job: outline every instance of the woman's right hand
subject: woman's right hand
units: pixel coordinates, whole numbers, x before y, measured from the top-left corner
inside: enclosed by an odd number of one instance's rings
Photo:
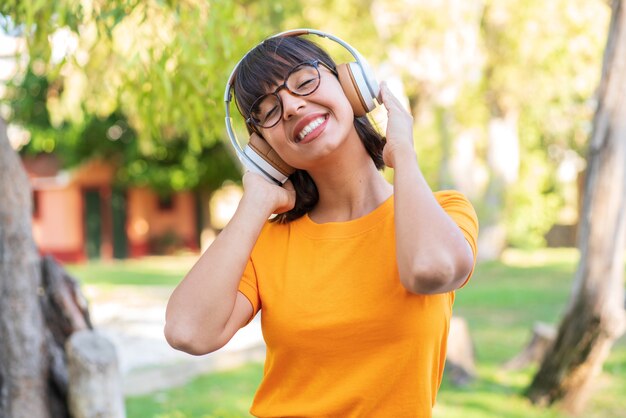
[[[273,213],[278,214],[291,210],[295,205],[296,195],[294,187],[290,180],[287,180],[282,187],[267,180],[259,174],[249,171],[247,171],[242,178],[244,190],[243,199],[250,199],[254,205],[269,211],[269,215]]]

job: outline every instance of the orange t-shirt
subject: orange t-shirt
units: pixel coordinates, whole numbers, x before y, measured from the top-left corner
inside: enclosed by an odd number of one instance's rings
[[[267,350],[263,379],[257,391],[250,412],[257,417],[372,417],[379,418],[430,417],[443,374],[447,339],[455,292],[433,295],[416,295],[408,292],[400,282],[396,264],[393,195],[371,213],[351,221],[316,224],[306,215],[288,224],[266,223],[254,248],[238,289],[249,299],[256,313],[262,309],[261,323]],[[476,255],[478,224],[473,207],[463,195],[453,190],[434,193],[440,205],[459,226]]]

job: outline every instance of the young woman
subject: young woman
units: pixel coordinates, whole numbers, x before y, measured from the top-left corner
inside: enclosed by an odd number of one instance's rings
[[[334,62],[320,47],[300,36],[268,39],[248,54],[238,67],[234,89],[239,109],[248,122],[250,131],[259,134],[285,162],[297,169],[282,188],[249,171],[243,177],[244,193],[234,217],[174,291],[167,306],[165,336],[173,347],[198,356],[219,349],[260,311],[267,350],[264,375],[250,412],[259,417],[430,417],[443,372],[448,331],[455,291],[467,282],[474,267],[478,227],[475,212],[466,198],[455,191],[432,192],[421,173],[413,147],[412,118],[383,82],[379,99],[388,112],[386,140],[377,133],[366,116],[357,118],[339,83]],[[393,186],[378,171],[384,164],[394,169]],[[313,76],[295,80],[303,65]]]

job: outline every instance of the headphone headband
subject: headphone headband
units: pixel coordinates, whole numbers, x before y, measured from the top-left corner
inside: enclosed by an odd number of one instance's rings
[[[347,50],[355,59],[359,66],[364,67],[368,66],[366,61],[356,49],[346,42],[339,38],[331,34],[313,29],[301,28],[286,31],[273,35],[265,39],[247,52],[237,63],[232,70],[227,83],[224,96],[224,100],[227,104],[232,99],[230,91],[233,84],[236,73],[242,61],[247,57],[249,53],[264,42],[269,39],[284,37],[293,37],[311,34],[326,38],[339,44]],[[368,88],[374,98],[378,93],[376,83],[366,78]]]

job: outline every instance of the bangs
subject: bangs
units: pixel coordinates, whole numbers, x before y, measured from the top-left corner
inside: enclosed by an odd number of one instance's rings
[[[316,44],[301,37],[282,37],[268,39],[250,51],[240,64],[235,77],[234,90],[237,107],[244,118],[248,118],[250,107],[257,98],[273,90],[276,85],[282,83],[290,70],[296,65],[308,60],[318,60],[335,70],[335,64],[327,53]]]

